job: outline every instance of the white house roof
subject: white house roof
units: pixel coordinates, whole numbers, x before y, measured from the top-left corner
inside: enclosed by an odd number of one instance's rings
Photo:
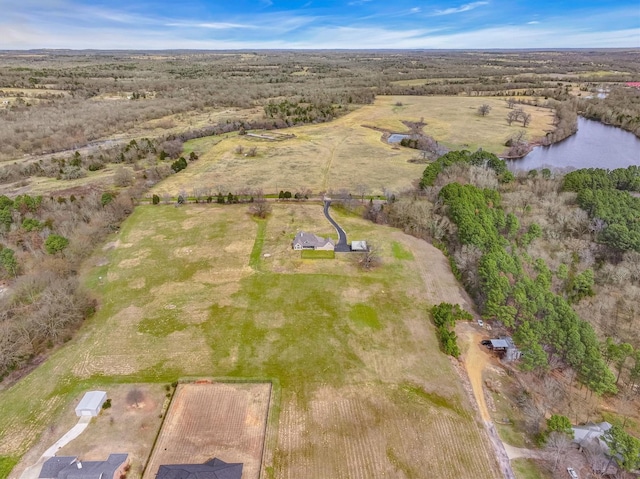
[[[362,251],[366,251],[367,249],[367,245],[366,241],[352,241],[351,245],[351,249],[353,250]]]
[[[76,410],[82,410],[87,409],[94,410],[99,409],[106,398],[107,393],[103,391],[88,391],[83,397],[79,403],[76,407]]]

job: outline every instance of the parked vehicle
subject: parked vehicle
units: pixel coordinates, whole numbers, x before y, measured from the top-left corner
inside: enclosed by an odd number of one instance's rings
[[[567,470],[567,471],[569,475],[572,479],[579,479],[579,477],[578,475],[572,467],[568,467]]]

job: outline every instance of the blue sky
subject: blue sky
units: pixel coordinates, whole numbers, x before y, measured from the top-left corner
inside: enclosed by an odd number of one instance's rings
[[[307,0],[297,1],[269,0],[188,0],[147,2],[115,0],[92,1],[84,0],[0,0],[0,49],[64,48],[123,49],[190,49],[347,48],[438,48],[459,49],[482,48],[555,48],[640,47],[640,0],[488,0],[468,1],[443,0],[429,1],[407,0]]]

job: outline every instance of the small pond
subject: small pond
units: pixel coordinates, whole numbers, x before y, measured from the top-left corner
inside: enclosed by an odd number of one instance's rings
[[[399,143],[404,139],[410,138],[410,135],[404,134],[392,134],[388,137],[387,142],[390,143]]]
[[[558,170],[570,170],[584,168],[604,168],[608,169],[625,168],[631,165],[640,165],[640,139],[633,134],[616,127],[605,125],[599,122],[578,117],[578,132],[559,143],[544,147],[536,147],[522,159],[506,161],[511,171],[528,171],[533,169],[548,168]]]

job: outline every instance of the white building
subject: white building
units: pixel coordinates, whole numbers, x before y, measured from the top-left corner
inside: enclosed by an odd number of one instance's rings
[[[368,251],[368,247],[366,241],[353,241],[351,244],[351,250],[354,251]]]
[[[102,406],[107,398],[107,393],[103,391],[88,391],[83,397],[76,407],[75,410],[77,416],[97,416],[99,413]]]

